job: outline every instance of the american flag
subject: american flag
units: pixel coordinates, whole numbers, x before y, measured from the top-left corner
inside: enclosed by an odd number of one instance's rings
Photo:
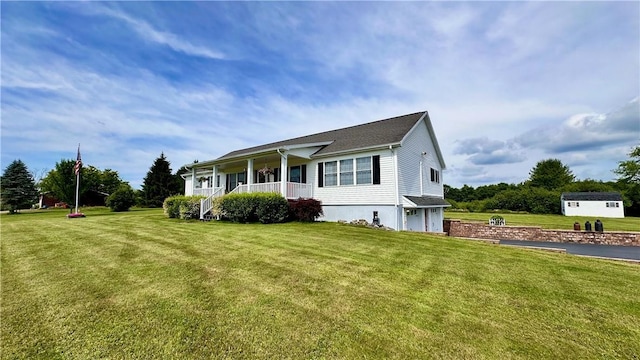
[[[77,158],[74,168],[75,175],[78,175],[82,166],[82,162],[80,152],[80,146],[79,144],[77,154]]]

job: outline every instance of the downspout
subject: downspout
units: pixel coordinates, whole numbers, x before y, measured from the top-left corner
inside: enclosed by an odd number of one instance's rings
[[[395,218],[396,228],[399,230],[403,230],[400,225],[399,216],[399,190],[397,162],[396,154],[394,150],[392,145],[389,145],[389,149],[391,152],[393,159],[393,172],[394,176],[395,198]]]
[[[191,168],[192,172],[191,189],[191,194],[189,195],[196,195],[194,194],[195,190],[196,172],[195,166]]]
[[[424,195],[423,184],[423,156],[424,158],[423,154],[420,159],[420,167],[419,171],[420,181],[420,194],[421,196]]]

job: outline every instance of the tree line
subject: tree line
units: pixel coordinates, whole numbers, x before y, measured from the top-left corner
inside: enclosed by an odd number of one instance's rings
[[[444,185],[445,198],[452,204],[452,209],[456,209],[477,212],[500,210],[546,214],[561,214],[561,208],[560,197],[563,192],[619,192],[623,197],[626,216],[640,216],[640,146],[636,146],[629,154],[629,159],[618,163],[618,167],[612,171],[618,176],[616,181],[605,182],[591,179],[577,180],[571,170],[558,159],[550,159],[539,161],[530,172],[527,180],[519,184],[512,184],[502,183],[479,186],[475,188],[466,184],[460,188]]]
[[[560,196],[562,192],[620,192],[624,200],[625,214],[629,216],[640,216],[640,146],[636,146],[629,154],[629,159],[618,163],[618,167],[612,171],[618,175],[617,181],[605,182],[591,179],[577,180],[569,168],[557,159],[549,159],[538,162],[529,174],[529,179],[519,184],[509,184],[503,183],[479,186],[475,188],[465,184],[460,189],[444,184],[445,198],[452,204],[452,208],[473,211],[503,210],[555,214],[561,213]],[[94,194],[107,196],[108,206],[117,211],[127,210],[134,205],[145,207],[161,207],[166,197],[184,193],[184,181],[180,175],[187,171],[184,167],[173,173],[169,162],[163,153],[154,161],[144,179],[141,190],[133,190],[129,184],[120,178],[118,172],[110,169],[101,170],[93,166],[83,167],[79,190],[80,198],[79,205],[86,204]],[[75,195],[76,179],[74,170],[75,160],[61,160],[43,178],[36,181],[36,174],[30,172],[22,161],[18,159],[12,162],[4,171],[0,181],[0,202],[2,209],[14,212],[20,209],[30,208],[37,203],[39,194],[49,193],[58,200],[75,206]]]
[[[101,170],[91,165],[81,167],[79,194],[79,205],[108,205],[115,211],[124,211],[135,205],[143,207],[161,207],[164,199],[170,196],[184,193],[184,181],[180,175],[186,171],[184,167],[173,173],[169,162],[163,152],[159,157],[155,159],[144,179],[141,190],[134,190],[128,182],[122,180],[117,171],[110,169]],[[8,210],[11,214],[21,209],[28,209],[38,204],[40,195],[48,195],[74,208],[76,199],[76,177],[74,167],[77,160],[63,159],[56,163],[53,169],[49,171],[40,179],[36,179],[38,172],[30,172],[25,163],[18,159],[7,166],[0,178],[0,197],[2,210]]]

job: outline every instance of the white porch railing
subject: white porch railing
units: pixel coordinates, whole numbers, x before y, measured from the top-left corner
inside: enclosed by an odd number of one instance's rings
[[[221,187],[217,188],[194,189],[194,195],[201,195],[208,197],[200,201],[200,219],[203,220],[206,213],[212,210],[213,199],[224,195],[224,188]],[[281,182],[269,182],[271,183],[247,184],[239,185],[229,193],[238,193],[260,192],[281,193]],[[287,182],[286,193],[285,197],[289,199],[306,198],[311,198],[313,195],[313,188],[312,184],[308,184]]]
[[[268,183],[248,184],[239,185],[232,191],[229,193],[239,193],[237,194],[246,193],[260,192],[275,193],[280,193],[280,188],[281,184],[278,182],[272,182]]]
[[[247,184],[239,185],[232,191],[229,193],[239,193],[264,192],[281,193],[281,182],[269,182],[271,183]],[[311,198],[313,186],[310,184],[287,182],[286,190],[286,194],[281,194],[285,197],[290,199],[305,198]]]
[[[313,191],[312,193],[313,188],[312,184],[297,183],[291,182],[287,182],[287,193],[285,197],[290,199],[305,198],[313,198]]]
[[[220,190],[220,189],[224,190],[224,188],[219,187],[217,188],[199,188],[193,189],[193,195],[196,196],[204,196],[208,197],[212,195],[214,193]]]
[[[204,215],[212,209],[213,205],[213,199],[220,196],[224,195],[224,187],[219,187],[215,188],[196,189],[194,190],[194,195],[202,195],[208,197],[204,199],[201,199],[200,204],[200,220],[204,220]],[[211,190],[209,195],[201,194],[196,194],[195,190]]]

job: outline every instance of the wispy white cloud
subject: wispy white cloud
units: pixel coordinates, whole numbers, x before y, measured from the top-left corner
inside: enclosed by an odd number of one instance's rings
[[[450,184],[522,181],[538,159],[557,154],[578,168],[577,175],[610,178],[615,161],[624,159],[633,130],[634,108],[606,113],[627,98],[638,96],[639,77],[637,30],[627,31],[639,23],[635,4],[417,3],[203,3],[180,5],[199,13],[190,23],[176,24],[170,15],[172,3],[65,4],[50,3],[50,17],[56,9],[66,21],[48,24],[39,16],[13,16],[9,23],[2,14],[2,160],[28,155],[36,168],[51,167],[60,157],[73,158],[76,144],[81,141],[87,163],[103,168],[114,168],[137,187],[154,159],[164,150],[175,169],[186,163],[214,158],[231,150],[428,109],[449,167],[444,180]],[[109,35],[81,26],[87,19],[104,21],[107,28],[120,30],[117,39],[130,38],[125,49],[110,45]],[[192,36],[205,26],[215,36],[215,43],[205,35]],[[593,34],[604,30],[615,33],[608,42]],[[18,10],[36,8],[42,4],[10,4]],[[235,59],[218,67],[205,59]],[[73,32],[76,28],[85,28],[86,38]],[[68,29],[62,24],[81,22]],[[624,31],[605,25],[622,25]],[[576,17],[565,16],[569,8]],[[572,147],[561,152],[561,144]]]
[[[221,52],[204,46],[192,44],[189,40],[184,39],[177,35],[169,32],[158,30],[144,20],[138,19],[114,8],[104,7],[101,6],[96,8],[97,12],[123,21],[128,25],[145,40],[168,46],[174,50],[189,55],[213,59],[224,59],[225,55]]]

